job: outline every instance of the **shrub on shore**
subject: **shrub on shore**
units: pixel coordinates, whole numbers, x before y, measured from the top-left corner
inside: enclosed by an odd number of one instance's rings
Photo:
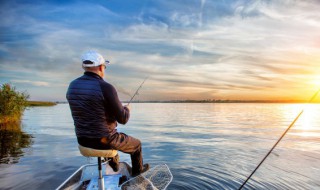
[[[27,105],[27,100],[29,97],[28,93],[22,92],[18,92],[14,87],[9,84],[6,83],[1,86],[0,91],[0,124],[8,123],[13,122],[19,122],[21,118],[23,112]]]

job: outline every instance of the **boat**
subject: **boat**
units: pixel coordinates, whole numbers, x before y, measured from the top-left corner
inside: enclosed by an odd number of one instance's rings
[[[165,190],[172,181],[173,177],[168,166],[165,164],[161,164],[151,168],[147,171],[135,177],[131,177],[131,167],[128,163],[124,162],[119,162],[119,170],[115,173],[108,163],[108,161],[102,163],[102,172],[104,184],[104,189],[109,190],[118,190],[123,189],[128,190],[133,189],[138,190],[142,190],[146,189],[151,190]],[[82,166],[77,170],[58,187],[57,186],[56,190],[99,190],[99,175],[98,164],[87,164]]]

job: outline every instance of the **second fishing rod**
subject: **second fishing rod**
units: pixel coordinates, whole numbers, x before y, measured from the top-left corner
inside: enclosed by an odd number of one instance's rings
[[[253,175],[259,168],[262,164],[264,162],[274,149],[279,143],[282,139],[295,123],[303,113],[304,111],[304,109],[302,109],[296,117],[287,128],[280,137],[277,141],[268,152],[265,156],[256,167],[252,172],[242,184],[239,188],[238,190],[242,190],[242,189],[251,178]],[[320,89],[317,89],[319,90],[315,92],[308,102],[308,103],[312,103],[315,98],[317,97],[320,92]]]

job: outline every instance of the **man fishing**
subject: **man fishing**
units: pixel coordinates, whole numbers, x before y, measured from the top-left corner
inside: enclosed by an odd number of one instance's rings
[[[102,150],[112,149],[121,151],[130,154],[132,165],[132,176],[136,176],[148,170],[149,168],[149,164],[143,165],[142,149],[140,140],[128,135],[124,133],[117,132],[117,124],[119,123],[124,125],[128,122],[130,115],[130,105],[122,106],[122,105],[118,97],[116,89],[110,84],[102,79],[105,75],[106,65],[110,63],[103,58],[104,57],[95,51],[88,51],[82,55],[82,67],[85,71],[83,75],[70,83],[66,97],[68,100],[74,122],[77,139],[79,144],[85,147]],[[119,157],[118,155],[110,160],[110,165],[116,172],[119,168]]]

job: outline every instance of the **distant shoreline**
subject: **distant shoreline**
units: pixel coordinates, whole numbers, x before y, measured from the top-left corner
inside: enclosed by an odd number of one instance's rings
[[[53,106],[57,105],[57,102],[43,101],[27,101],[27,107],[40,106]]]
[[[306,101],[275,101],[257,100],[248,101],[238,100],[223,100],[215,101],[197,100],[185,100],[179,101],[172,100],[174,101],[134,101],[131,103],[309,103]],[[313,103],[320,103],[320,102],[310,102]],[[129,101],[125,101],[122,103],[126,103]]]
[[[166,101],[133,101],[130,103],[309,103],[308,101],[300,100],[170,100]],[[61,104],[66,104],[69,102],[59,101],[54,103]],[[127,103],[130,101],[122,101],[122,103]],[[319,101],[314,101],[316,102],[310,102],[313,103],[320,103]]]

